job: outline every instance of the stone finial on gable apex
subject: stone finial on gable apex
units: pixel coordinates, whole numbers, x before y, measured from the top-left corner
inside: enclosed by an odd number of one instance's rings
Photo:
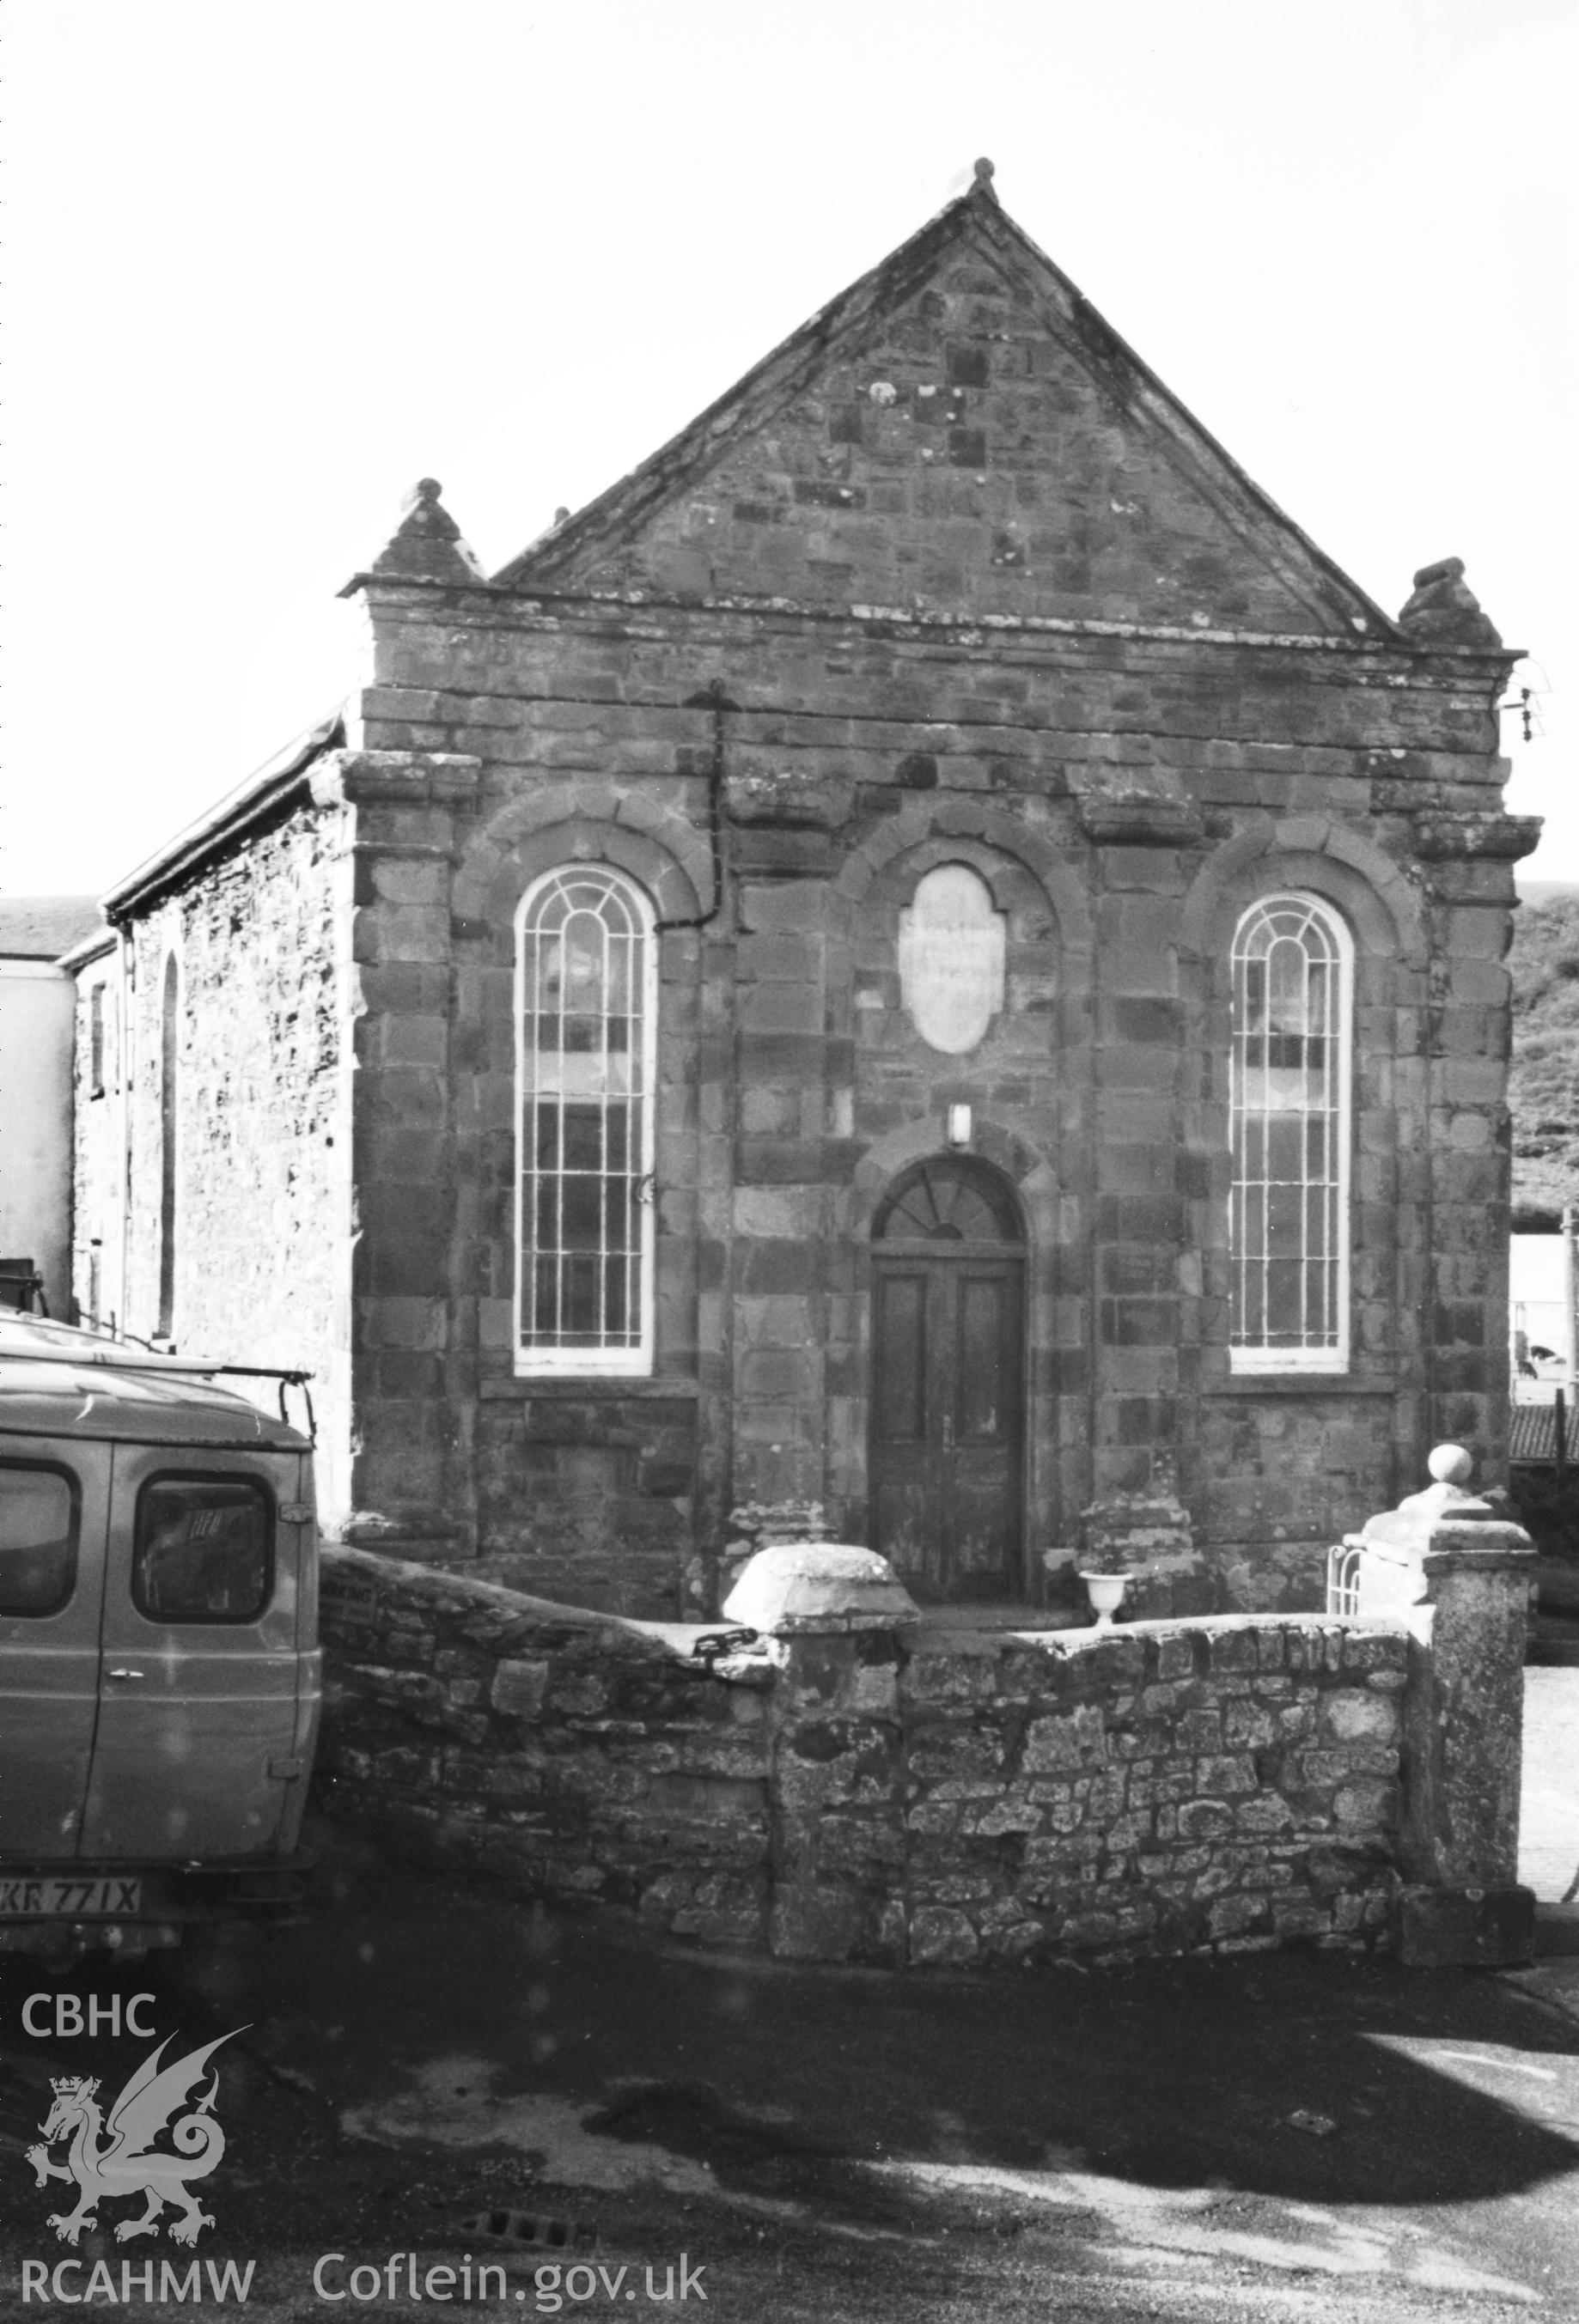
[[[991,159],[983,157],[975,160],[973,165],[973,184],[969,189],[971,193],[983,196],[995,203],[998,199],[993,182],[995,173],[994,164]]]
[[[375,576],[421,579],[471,586],[486,583],[486,575],[441,501],[442,487],[437,480],[425,476],[404,497],[401,521],[367,570]]]
[[[1414,591],[1399,615],[1399,625],[1412,641],[1424,646],[1469,651],[1500,650],[1502,639],[1464,580],[1464,559],[1453,556],[1421,568],[1414,574]]]

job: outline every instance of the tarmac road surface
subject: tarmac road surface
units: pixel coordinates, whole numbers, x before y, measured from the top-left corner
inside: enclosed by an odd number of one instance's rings
[[[387,1860],[356,1835],[325,1825],[323,1905],[313,1925],[226,1945],[201,1965],[156,1960],[51,1979],[15,1960],[0,1969],[0,2316],[60,2317],[70,2305],[181,2316],[235,2304],[238,2269],[253,2318],[412,2319],[444,2307],[492,2317],[694,2314],[744,2324],[795,2319],[1347,2319],[1579,2316],[1579,1960],[1519,1976],[1406,1971],[1387,1961],[1294,1953],[1155,1963],[1123,1971],[897,1977],[656,1950]],[[189,2252],[164,2235],[116,2242],[144,2198],[106,2200],[75,2247],[48,2224],[77,2194],[59,2179],[40,2189],[28,2157],[60,2080],[95,2076],[106,2109],[155,2042],[107,2030],[109,2004],[138,1992],[168,2062],[226,2033],[211,2107],[227,2149],[198,2191],[215,2218]],[[98,2033],[70,2032],[75,2006],[98,2000]]]

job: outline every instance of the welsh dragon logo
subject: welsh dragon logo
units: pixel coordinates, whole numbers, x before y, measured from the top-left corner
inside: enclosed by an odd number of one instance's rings
[[[75,2182],[80,2190],[75,2210],[49,2215],[59,2237],[75,2246],[83,2229],[95,2229],[99,2202],[144,2193],[148,2205],[142,2216],[117,2222],[116,2241],[159,2233],[159,2215],[167,2203],[181,2206],[181,2216],[169,2225],[173,2241],[190,2246],[215,2218],[201,2208],[185,2182],[212,2173],[225,2153],[225,2135],[212,2111],[218,2089],[218,2071],[208,2065],[213,2052],[234,2034],[227,2034],[159,2070],[170,2036],[138,2066],[105,2118],[97,2101],[97,2079],[52,2079],[53,2104],[41,2127],[43,2142],[26,2150],[41,2189],[51,2177]],[[212,2076],[208,2091],[171,2123],[206,2070]],[[51,2162],[49,2147],[70,2140],[68,2163]],[[174,2153],[159,2150],[152,2144],[169,2125]]]

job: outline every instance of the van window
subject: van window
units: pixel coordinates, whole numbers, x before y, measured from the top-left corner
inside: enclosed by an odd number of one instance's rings
[[[40,1617],[60,1611],[72,1596],[77,1569],[79,1497],[77,1482],[66,1471],[5,1462],[0,1465],[0,1616]]]
[[[163,1623],[233,1623],[255,1620],[269,1601],[272,1580],[272,1508],[264,1489],[254,1481],[236,1478],[163,1476],[147,1480],[139,1495],[131,1584],[134,1605],[148,1618]]]

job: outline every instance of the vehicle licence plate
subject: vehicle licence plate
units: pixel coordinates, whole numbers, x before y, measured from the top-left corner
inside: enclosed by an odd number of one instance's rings
[[[105,1876],[77,1877],[63,1876],[0,1876],[0,1919],[57,1917],[71,1919],[101,1919],[135,1916],[141,1912],[143,1882],[139,1877]]]

